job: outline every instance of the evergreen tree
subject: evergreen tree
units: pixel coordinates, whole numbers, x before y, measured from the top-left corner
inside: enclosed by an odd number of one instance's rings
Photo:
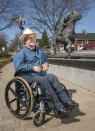
[[[39,43],[39,45],[42,49],[46,49],[49,48],[49,39],[48,38],[47,33],[44,29],[43,35],[42,33],[42,38]]]

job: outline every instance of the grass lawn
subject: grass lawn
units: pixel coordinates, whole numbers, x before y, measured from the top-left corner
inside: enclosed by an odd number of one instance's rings
[[[10,60],[12,58],[0,58],[0,63],[5,62]]]
[[[12,58],[0,58],[0,69],[5,65],[10,62]]]

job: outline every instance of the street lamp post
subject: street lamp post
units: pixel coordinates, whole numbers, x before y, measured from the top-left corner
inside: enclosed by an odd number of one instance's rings
[[[22,18],[21,15],[18,19],[17,17],[17,20],[16,20],[19,25],[19,29],[21,30],[21,36],[22,34],[23,29],[24,31],[24,26],[22,25],[25,25],[25,18]],[[20,43],[20,47],[21,49],[21,45]]]
[[[13,39],[12,38],[10,39],[10,45],[9,45],[10,52],[12,50],[12,42],[13,42]],[[14,48],[14,47],[13,47]],[[14,50],[14,49],[13,50]]]
[[[21,31],[21,36],[22,34],[23,29],[24,31],[24,26],[22,25],[25,25],[25,18],[22,18],[21,15],[18,19],[17,17],[17,22],[19,25],[19,27]]]

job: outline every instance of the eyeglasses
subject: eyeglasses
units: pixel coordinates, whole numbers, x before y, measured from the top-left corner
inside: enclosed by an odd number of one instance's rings
[[[30,37],[26,38],[26,41],[30,40],[28,41],[32,40],[34,41],[35,39],[36,41],[36,37]]]
[[[32,39],[36,39],[36,37],[29,37],[27,38],[28,40]]]

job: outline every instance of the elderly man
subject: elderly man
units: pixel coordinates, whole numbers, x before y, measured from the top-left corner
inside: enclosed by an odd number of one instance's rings
[[[25,45],[25,47],[20,50],[14,57],[13,62],[14,60],[14,66],[16,71],[24,70],[24,72],[20,72],[19,75],[20,76],[27,80],[30,83],[34,81],[39,82],[42,90],[43,89],[44,89],[48,91],[52,97],[57,111],[59,114],[63,114],[67,113],[67,111],[64,105],[67,105],[73,108],[74,106],[75,108],[78,104],[71,100],[67,95],[64,89],[60,83],[59,82],[57,78],[54,74],[47,74],[47,71],[49,66],[48,61],[43,52],[41,48],[39,48],[36,44],[36,39],[37,33],[33,33],[32,30],[28,29],[26,29],[23,34],[20,38],[20,39]]]

